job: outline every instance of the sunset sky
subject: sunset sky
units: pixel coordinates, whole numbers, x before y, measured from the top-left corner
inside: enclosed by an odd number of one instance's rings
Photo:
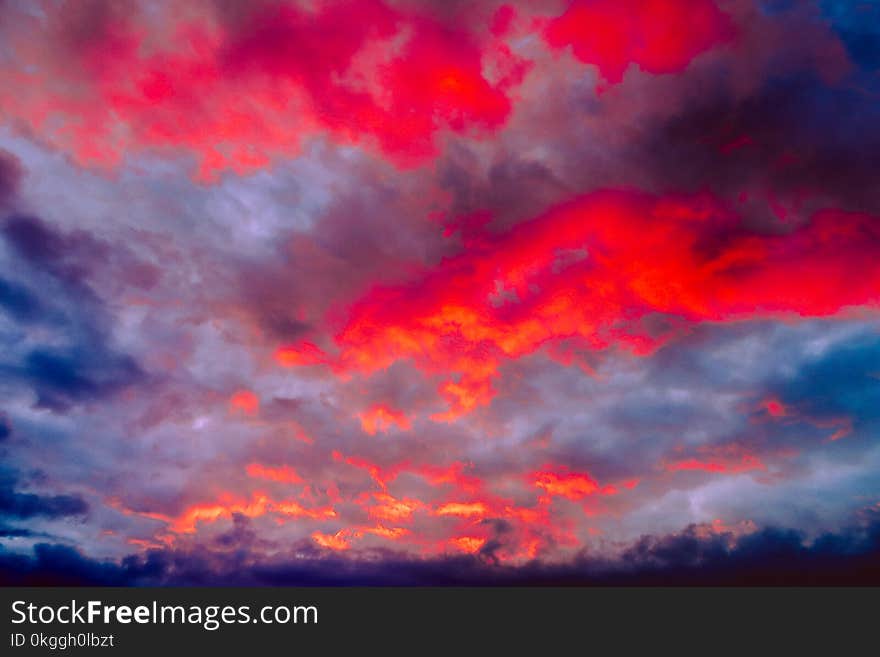
[[[601,0],[494,2],[387,0],[76,2],[0,0],[0,583],[176,584],[712,582],[787,581],[809,570],[817,578],[880,576],[880,3],[870,0]]]

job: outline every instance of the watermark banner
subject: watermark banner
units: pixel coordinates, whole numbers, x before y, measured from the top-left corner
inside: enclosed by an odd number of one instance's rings
[[[476,651],[480,645],[498,651],[533,647],[546,650],[575,646],[613,651],[643,649],[676,643],[692,648],[722,639],[730,647],[775,638],[793,646],[835,641],[839,649],[868,637],[878,596],[877,589],[814,589],[516,588],[346,588],[2,588],[3,655],[46,654],[94,654],[149,655],[211,651],[217,654],[241,654],[246,651],[293,654],[306,650],[339,655],[348,649],[369,649],[389,654],[412,654],[427,648]]]

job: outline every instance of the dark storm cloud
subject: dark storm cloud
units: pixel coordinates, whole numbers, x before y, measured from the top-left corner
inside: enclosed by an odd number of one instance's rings
[[[706,526],[691,525],[674,534],[643,536],[616,557],[601,557],[585,552],[566,564],[551,564],[534,561],[518,567],[501,565],[485,555],[420,558],[382,550],[364,560],[325,554],[304,544],[295,557],[250,561],[239,551],[216,552],[197,546],[188,550],[155,550],[116,562],[91,560],[71,547],[38,543],[30,555],[0,550],[0,582],[11,585],[58,584],[109,585],[223,585],[402,585],[776,585],[880,585],[880,518],[877,511],[869,511],[858,525],[808,541],[798,530],[770,527],[741,536],[728,532],[706,532]]]
[[[253,548],[261,543],[258,538],[251,519],[239,513],[232,514],[232,528],[228,531],[217,536],[214,540],[215,546],[220,549],[230,549],[245,550]]]
[[[874,128],[880,120],[880,110],[875,95],[848,83],[831,87],[814,73],[803,73],[768,80],[747,97],[737,99],[724,92],[701,96],[680,113],[647,131],[647,140],[634,155],[649,163],[657,185],[680,190],[710,189],[734,199],[741,192],[753,195],[771,193],[780,207],[788,206],[788,212],[801,201],[805,210],[831,206],[847,210],[877,213],[880,203],[875,175],[880,165],[880,136]],[[753,212],[749,198],[743,197],[745,213]],[[759,199],[766,214],[766,199]]]
[[[142,582],[148,583],[163,573],[163,565],[157,561],[162,557],[138,558],[128,558],[119,563],[103,562],[87,558],[75,549],[66,545],[42,543],[35,545],[32,556],[27,556],[0,549],[0,585],[14,585],[26,582],[30,585],[99,585],[112,586],[135,585]]]
[[[564,181],[560,180],[549,166],[539,161],[520,158],[509,153],[499,154],[483,173],[473,155],[462,145],[450,147],[439,167],[439,185],[452,196],[445,228],[451,232],[459,230],[466,236],[471,230],[482,228],[482,222],[491,220],[491,228],[502,229],[524,219],[536,216],[558,199],[572,192]]]
[[[61,284],[85,297],[95,295],[90,279],[98,279],[111,275],[121,282],[138,289],[149,289],[157,282],[160,273],[154,266],[138,259],[126,245],[102,240],[83,230],[63,232],[38,217],[18,214],[6,217],[0,232],[7,245],[28,265],[36,271],[48,274]]]
[[[678,190],[712,190],[740,203],[740,210],[760,225],[771,226],[792,217],[802,218],[821,206],[877,214],[880,202],[875,173],[880,165],[880,136],[875,128],[880,120],[878,65],[878,8],[865,3],[821,2],[822,14],[806,3],[775,3],[763,5],[778,36],[786,34],[793,40],[813,29],[816,40],[824,32],[839,40],[846,56],[832,72],[817,66],[823,56],[834,62],[833,42],[828,42],[818,54],[796,47],[790,52],[801,52],[783,65],[785,51],[775,51],[763,65],[762,78],[745,92],[726,83],[726,74],[687,92],[688,102],[672,115],[641,126],[642,141],[629,146],[629,160],[645,162],[654,186]]]
[[[626,573],[623,578],[639,584],[731,584],[754,585],[789,584],[811,585],[822,584],[857,584],[866,585],[880,581],[880,520],[875,512],[870,523],[865,527],[835,534],[824,534],[811,543],[806,543],[803,534],[796,530],[771,527],[741,537],[731,546],[731,537],[723,533],[704,538],[692,526],[679,534],[662,537],[643,537],[622,555]]]
[[[109,396],[143,379],[144,375],[135,360],[128,356],[102,350],[93,345],[61,351],[37,349],[30,352],[16,372],[23,380],[29,382],[37,394],[38,406],[61,412],[72,403]]]
[[[18,257],[18,264],[6,264],[9,272],[28,272],[32,280],[41,281],[40,292],[0,273],[0,309],[20,332],[9,337],[11,348],[0,362],[0,370],[9,382],[16,381],[31,388],[35,394],[37,406],[61,412],[75,403],[108,396],[146,377],[133,357],[114,350],[108,337],[112,316],[88,281],[97,269],[114,262],[124,271],[142,268],[125,249],[117,249],[83,231],[61,233],[40,219],[22,215],[12,215],[3,222],[0,232],[9,250]],[[59,337],[50,343],[26,342],[24,338],[35,324],[40,326],[39,336],[50,332]]]
[[[34,394],[36,407],[48,409],[57,412],[64,412],[73,404],[109,397],[132,385],[145,382],[146,375],[135,360],[129,355],[117,353],[107,346],[105,332],[86,326],[78,326],[75,319],[73,324],[62,324],[53,326],[60,331],[70,327],[75,340],[65,347],[39,347],[30,349],[19,358],[6,357],[0,364],[0,373],[5,378],[7,385],[16,384],[29,388]]]
[[[0,470],[0,518],[16,519],[23,520],[39,517],[52,519],[73,516],[81,516],[87,513],[89,509],[88,505],[81,497],[74,495],[42,495],[20,492],[17,488],[17,476],[9,470]]]
[[[106,245],[94,239],[85,232],[78,232],[68,235],[63,235],[55,231],[37,217],[22,215],[12,215],[6,219],[2,226],[2,235],[6,242],[20,257],[37,270],[47,272],[59,281],[72,287],[79,287],[83,285],[94,263],[99,259],[107,257],[109,249]]]

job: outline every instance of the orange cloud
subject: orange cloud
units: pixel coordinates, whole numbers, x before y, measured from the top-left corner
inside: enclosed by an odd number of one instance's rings
[[[554,471],[544,471],[533,473],[532,478],[534,486],[544,489],[549,496],[559,496],[574,500],[579,500],[587,496],[596,494],[611,495],[617,492],[613,486],[600,487],[598,483],[586,473],[569,472],[565,467]]]
[[[134,538],[132,537],[126,539],[126,543],[137,547],[146,550],[160,549],[166,546],[162,543],[150,540]]]
[[[274,501],[262,493],[254,493],[250,501],[237,498],[232,493],[223,493],[216,502],[200,503],[189,506],[176,516],[146,511],[137,511],[126,508],[117,501],[111,500],[108,503],[127,515],[136,515],[153,519],[166,523],[170,531],[176,534],[191,534],[196,532],[200,523],[213,523],[223,519],[230,519],[236,514],[252,518],[263,516],[270,513],[288,517],[301,517],[317,520],[333,518],[337,516],[336,511],[331,507],[307,508],[295,501],[288,500]]]
[[[462,536],[449,539],[448,544],[455,549],[462,552],[470,554],[478,552],[486,542],[485,538],[470,536]]]
[[[336,551],[342,551],[347,550],[351,547],[348,541],[344,536],[344,531],[337,532],[336,534],[326,534],[318,531],[312,532],[312,539],[320,546]]]
[[[387,432],[394,424],[400,429],[405,431],[411,429],[411,422],[402,411],[393,408],[385,404],[379,404],[363,412],[358,415],[363,430],[370,435],[375,435],[378,431]]]
[[[322,519],[334,518],[338,515],[332,507],[327,507],[308,509],[296,502],[291,501],[273,503],[271,510],[284,516],[295,517],[304,517],[317,520]]]
[[[398,540],[409,533],[409,529],[398,527],[388,528],[380,524],[373,527],[362,527],[360,532],[372,534],[391,540]]]
[[[484,517],[488,512],[488,508],[484,503],[480,502],[465,503],[453,502],[440,505],[435,511],[435,514],[439,516],[477,517]]]
[[[257,463],[247,464],[246,471],[249,477],[260,478],[281,483],[288,483],[295,484],[302,483],[302,479],[293,468],[288,466],[270,467]]]
[[[465,493],[474,494],[483,487],[483,482],[477,477],[463,473],[467,465],[461,462],[454,462],[447,467],[427,465],[417,466],[411,470],[422,477],[431,484],[436,486],[449,484]]]
[[[332,451],[332,457],[335,461],[344,462],[354,467],[367,471],[372,479],[384,490],[387,488],[387,484],[397,477],[398,469],[394,467],[388,468],[384,468],[365,459],[354,456],[346,456],[338,451]]]
[[[409,519],[415,511],[425,506],[418,500],[408,498],[398,499],[390,495],[383,493],[376,493],[373,497],[379,503],[368,508],[368,512],[371,517],[384,520],[400,521]]]
[[[178,517],[170,519],[169,529],[176,533],[195,533],[198,522],[206,522],[211,523],[223,518],[231,518],[233,514],[239,514],[251,518],[263,515],[267,512],[270,502],[267,496],[260,494],[255,494],[250,502],[236,501],[229,500],[228,496],[224,496],[225,499],[218,503],[199,504],[189,507]]]

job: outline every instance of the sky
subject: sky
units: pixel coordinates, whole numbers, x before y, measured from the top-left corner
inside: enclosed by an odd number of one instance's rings
[[[584,0],[497,2],[390,0],[77,2],[0,1],[0,584],[605,584],[880,583],[880,3],[873,0]]]

